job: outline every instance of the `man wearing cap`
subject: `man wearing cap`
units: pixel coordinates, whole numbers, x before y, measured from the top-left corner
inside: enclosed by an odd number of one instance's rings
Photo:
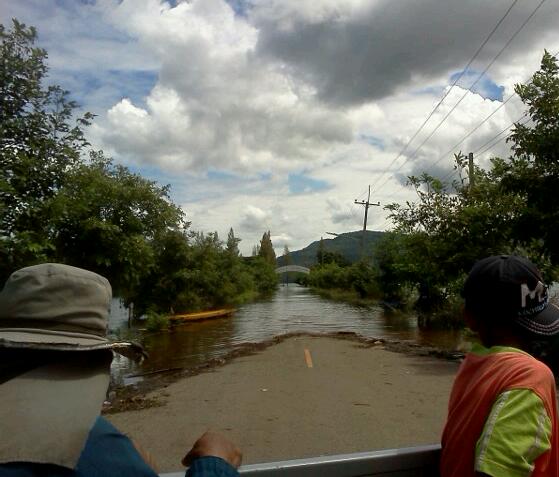
[[[109,282],[103,277],[87,270],[60,264],[41,264],[16,271],[9,278],[0,294],[0,476],[98,477],[111,476],[134,476],[157,477],[156,473],[144,460],[130,440],[99,415],[109,383],[112,351],[141,360],[144,354],[141,346],[128,342],[113,342],[107,339],[108,312],[112,294]],[[192,476],[211,475],[235,476],[242,457],[234,445],[219,435],[208,433],[201,437],[183,460]]]
[[[490,476],[494,477],[559,476],[559,451],[555,381],[552,373],[546,365],[529,354],[533,343],[551,338],[559,333],[559,308],[548,301],[547,289],[537,268],[524,257],[502,255],[485,258],[474,265],[465,283],[463,292],[465,318],[470,328],[479,334],[481,344],[474,347],[466,356],[457,374],[450,397],[447,422],[442,437],[441,477]]]

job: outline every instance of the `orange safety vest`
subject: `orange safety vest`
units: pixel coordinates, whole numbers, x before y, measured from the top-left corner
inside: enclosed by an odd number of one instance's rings
[[[486,355],[468,354],[460,367],[451,392],[447,422],[442,435],[441,477],[464,477],[475,476],[474,464],[476,444],[483,430],[486,420],[497,397],[503,392],[513,389],[530,389],[540,397],[551,420],[552,428],[551,450],[541,455],[534,463],[535,467],[531,477],[559,477],[559,453],[555,383],[553,375],[547,366],[530,355],[519,352],[498,352]]]

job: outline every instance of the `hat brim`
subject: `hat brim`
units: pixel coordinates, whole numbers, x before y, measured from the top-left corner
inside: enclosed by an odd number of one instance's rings
[[[5,382],[0,387],[0,397],[3,403],[0,409],[0,418],[3,435],[9,436],[0,447],[0,463],[24,461],[45,464],[55,464],[73,469],[77,463],[90,431],[100,412],[109,383],[109,370],[107,364],[93,360],[82,359],[48,364],[32,369]]]
[[[142,346],[136,343],[125,341],[118,341],[114,342],[104,337],[96,336],[80,333],[27,328],[4,328],[0,330],[0,348],[25,349],[80,352],[100,350],[112,350],[133,360],[140,361],[148,356]]]
[[[553,336],[559,334],[559,307],[553,303],[549,303],[546,308],[535,316],[516,318],[519,325],[533,333],[543,336]]]

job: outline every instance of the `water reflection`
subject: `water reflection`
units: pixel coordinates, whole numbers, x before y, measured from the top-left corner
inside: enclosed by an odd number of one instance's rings
[[[439,331],[428,332],[417,329],[415,316],[385,312],[381,306],[360,307],[345,303],[329,301],[311,293],[308,289],[294,285],[280,287],[272,299],[253,303],[240,307],[233,317],[181,325],[170,332],[152,333],[143,333],[137,328],[127,329],[127,313],[116,306],[117,312],[111,314],[110,327],[112,333],[123,337],[130,336],[141,340],[150,355],[150,359],[139,366],[122,357],[115,359],[113,366],[113,378],[116,383],[131,384],[134,380],[133,375],[175,367],[191,367],[201,364],[210,359],[224,355],[236,345],[248,342],[261,342],[284,333],[299,332],[316,332],[320,333],[346,331],[369,337],[411,340],[420,344],[454,349],[460,344],[461,336],[459,332]]]

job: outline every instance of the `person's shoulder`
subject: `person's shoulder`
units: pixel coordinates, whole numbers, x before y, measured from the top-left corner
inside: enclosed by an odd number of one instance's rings
[[[504,389],[509,388],[520,388],[525,387],[529,388],[538,387],[541,389],[549,389],[555,386],[555,378],[550,368],[544,363],[525,351],[519,349],[501,346],[489,348],[485,354],[479,354],[471,360],[470,365],[477,369],[482,369],[492,379],[505,383]]]
[[[516,353],[511,353],[511,357],[516,361],[520,362],[524,366],[529,369],[540,372],[541,374],[549,377],[553,377],[553,374],[550,368],[542,361],[530,354],[526,352],[520,352]]]
[[[550,368],[543,362],[528,353],[512,353],[505,365],[508,370],[508,374],[510,377],[514,388],[521,388],[526,387],[532,390],[541,396],[545,396],[549,399],[554,400],[555,390],[555,378]]]

